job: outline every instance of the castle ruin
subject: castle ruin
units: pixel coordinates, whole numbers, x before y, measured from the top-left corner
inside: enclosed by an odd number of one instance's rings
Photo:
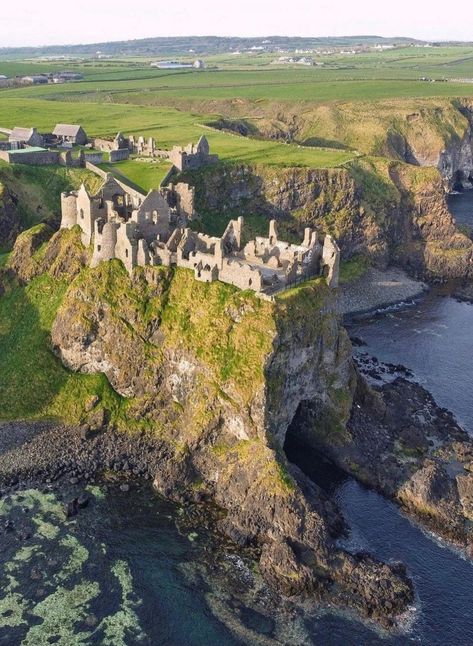
[[[316,231],[310,228],[305,229],[303,241],[298,245],[279,240],[276,221],[270,221],[268,237],[259,237],[245,242],[243,217],[230,221],[222,237],[213,237],[191,230],[185,212],[173,207],[169,189],[151,190],[146,196],[117,181],[111,174],[106,174],[103,184],[96,195],[90,195],[83,184],[79,190],[61,194],[62,214],[61,229],[80,225],[83,245],[93,244],[92,266],[114,258],[121,260],[130,274],[135,266],[158,265],[183,267],[193,270],[196,280],[211,282],[217,280],[254,291],[260,296],[270,298],[279,291],[311,277],[324,275],[330,287],[337,287],[340,252],[334,239],[327,234],[321,242]]]
[[[218,156],[210,153],[209,143],[205,136],[201,136],[197,144],[190,143],[186,147],[174,146],[168,154],[168,157],[171,162],[179,171],[188,170],[194,170],[209,164],[213,164],[218,162]]]

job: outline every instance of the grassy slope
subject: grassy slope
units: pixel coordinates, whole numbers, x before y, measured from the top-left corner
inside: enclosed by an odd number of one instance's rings
[[[354,154],[341,151],[303,148],[269,141],[257,141],[222,133],[205,130],[200,124],[207,119],[202,116],[182,112],[172,108],[155,108],[130,105],[109,105],[105,106],[94,103],[56,102],[33,99],[25,101],[18,99],[8,99],[0,92],[0,107],[5,110],[2,123],[6,128],[15,124],[35,123],[40,130],[51,130],[57,121],[78,122],[84,126],[89,135],[108,137],[115,136],[119,130],[132,134],[140,134],[156,137],[157,145],[168,149],[176,144],[183,145],[196,140],[203,134],[208,137],[212,150],[228,161],[247,161],[251,163],[263,162],[272,165],[287,165],[321,167],[329,167],[338,165],[352,158]]]
[[[62,191],[78,188],[83,181],[90,190],[96,189],[100,182],[94,174],[84,169],[68,168],[60,166],[32,166],[17,164],[9,164],[0,160],[0,181],[4,184],[11,184],[11,189],[20,194],[24,192],[31,204],[42,205],[47,215],[60,211],[60,195]]]
[[[335,145],[347,146],[364,153],[393,156],[394,150],[386,142],[388,133],[401,135],[408,141],[413,152],[424,157],[435,156],[453,139],[462,137],[470,125],[452,101],[438,98],[434,100],[418,99],[414,100],[409,98],[372,103],[350,102],[340,102],[332,105],[316,106],[302,115],[300,130],[296,137],[301,143],[313,145],[325,141]]]
[[[65,95],[80,101],[80,97],[99,93],[107,96],[112,104],[115,97],[119,101],[119,94],[142,92],[161,93],[168,96],[215,98],[243,98],[305,100],[330,100],[350,97],[358,100],[402,96],[455,96],[469,91],[460,83],[428,83],[417,80],[417,75],[406,79],[398,78],[396,73],[392,79],[380,77],[378,73],[367,79],[366,74],[358,74],[352,70],[348,73],[323,70],[250,69],[246,70],[192,72],[182,72],[166,75],[158,74],[151,78],[130,78],[126,79],[87,81],[57,85],[30,86],[14,89],[5,89],[2,93],[9,97],[61,99]]]
[[[22,165],[10,165],[0,160],[0,210],[2,206],[2,194],[6,187],[9,193],[17,197],[17,202],[14,206],[18,220],[15,230],[17,232],[44,220],[58,224],[60,216],[60,195],[62,191],[78,188],[83,181],[91,191],[98,188],[100,181],[95,175],[86,170],[51,166],[46,167]]]
[[[120,400],[112,390],[103,375],[75,375],[65,369],[49,348],[50,340],[49,333],[55,314],[67,288],[67,282],[42,275],[25,288],[15,287],[0,299],[0,419],[31,418],[49,416],[63,417],[68,421],[77,421],[80,417],[85,403],[95,392],[111,410],[116,410]]]

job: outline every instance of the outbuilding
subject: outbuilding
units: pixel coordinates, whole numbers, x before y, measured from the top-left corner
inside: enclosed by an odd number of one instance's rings
[[[47,84],[48,82],[48,77],[45,75],[29,75],[31,76],[26,76],[21,79],[23,83],[30,84],[30,83],[35,85],[38,84]]]
[[[43,145],[43,139],[42,135],[38,133],[36,128],[32,127],[28,128],[19,127],[15,127],[12,131],[9,136],[9,142],[13,144],[24,144],[30,146],[39,147]]]
[[[59,139],[61,143],[65,144],[76,145],[84,145],[88,142],[86,133],[80,125],[62,124],[57,124],[52,134]]]

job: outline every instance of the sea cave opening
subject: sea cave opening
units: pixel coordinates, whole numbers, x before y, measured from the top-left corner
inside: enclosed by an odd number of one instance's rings
[[[301,402],[298,407],[285,435],[283,449],[288,461],[296,466],[312,481],[328,493],[332,493],[349,477],[327,457],[317,445],[317,412],[309,402]]]

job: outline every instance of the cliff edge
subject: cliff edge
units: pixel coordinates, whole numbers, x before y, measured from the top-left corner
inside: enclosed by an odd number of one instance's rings
[[[218,528],[235,542],[255,549],[264,578],[285,595],[302,595],[355,608],[362,614],[390,626],[413,599],[412,586],[401,566],[382,564],[366,554],[350,554],[337,546],[337,539],[345,530],[345,523],[335,504],[287,460],[282,449],[287,426],[303,400],[313,402],[322,412],[327,424],[343,437],[355,386],[349,341],[334,309],[334,296],[321,278],[287,291],[273,303],[221,283],[198,283],[189,270],[158,267],[135,269],[131,278],[119,261],[102,262],[97,268],[88,268],[78,229],[55,233],[49,243],[41,242],[34,253],[35,267],[29,267],[26,287],[15,285],[21,248],[29,234],[20,235],[10,266],[6,298],[0,302],[0,307],[25,293],[29,306],[41,310],[46,290],[55,297],[49,300],[47,316],[40,316],[42,326],[51,329],[50,342],[54,351],[70,370],[47,411],[61,411],[69,423],[93,426],[129,437],[131,444],[146,436],[156,489],[168,498],[216,504],[220,510]],[[111,394],[104,385],[88,381],[104,374],[114,390]],[[15,334],[9,341],[20,345],[23,341]],[[55,261],[66,256],[68,262]]]

